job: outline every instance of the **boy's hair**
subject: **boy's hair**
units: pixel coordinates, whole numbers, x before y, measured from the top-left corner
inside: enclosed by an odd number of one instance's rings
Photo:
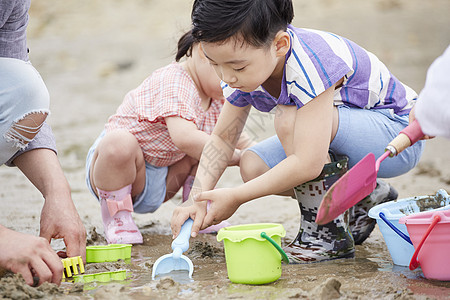
[[[294,16],[292,0],[195,0],[193,6],[191,15],[192,23],[192,35],[196,41],[214,43],[226,41],[232,37],[239,41],[244,42],[257,48],[261,48],[269,44],[280,30],[285,31],[292,20]]]
[[[178,62],[181,58],[185,56],[190,57],[192,53],[192,47],[195,42],[190,30],[184,34],[181,37],[178,42],[177,47],[177,52],[175,58],[176,61]]]

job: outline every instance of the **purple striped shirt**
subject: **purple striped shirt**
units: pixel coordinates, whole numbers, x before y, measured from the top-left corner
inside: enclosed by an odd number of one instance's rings
[[[386,67],[376,56],[349,40],[334,34],[322,31],[307,29],[302,29],[289,26],[287,31],[291,40],[291,50],[287,53],[282,83],[281,92],[278,98],[273,97],[261,87],[252,92],[248,93],[231,88],[222,82],[225,96],[231,104],[242,107],[250,104],[260,111],[269,112],[278,104],[287,105],[295,105],[300,108],[337,82],[344,77],[343,87],[338,88],[333,96],[335,105],[345,105],[356,108],[369,109],[391,109],[395,113],[401,115],[408,114],[417,98],[417,94],[412,89],[405,85],[392,75]]]

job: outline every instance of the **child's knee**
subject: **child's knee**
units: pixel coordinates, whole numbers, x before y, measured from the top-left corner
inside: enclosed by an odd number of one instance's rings
[[[131,160],[135,160],[137,152],[141,150],[136,139],[132,134],[125,130],[116,130],[105,135],[97,147],[98,157],[107,161],[111,163],[119,164],[127,162]]]
[[[261,175],[266,172],[270,169],[267,165],[261,158],[261,157],[254,152],[247,150],[242,155],[240,161],[240,170],[241,176],[244,182],[251,180]]]

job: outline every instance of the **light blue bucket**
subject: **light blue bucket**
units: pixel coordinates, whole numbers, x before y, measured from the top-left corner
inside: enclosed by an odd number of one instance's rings
[[[376,219],[377,223],[382,234],[394,264],[402,266],[409,266],[410,261],[414,253],[414,248],[410,240],[406,225],[398,223],[401,217],[425,211],[450,209],[450,197],[444,189],[439,189],[435,195],[429,196],[420,196],[401,199],[380,204],[375,206],[370,209],[368,214],[371,218]]]

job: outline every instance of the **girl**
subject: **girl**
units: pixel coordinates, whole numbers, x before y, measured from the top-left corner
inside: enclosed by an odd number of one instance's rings
[[[219,120],[204,150],[220,148],[230,160],[239,135],[231,136],[226,133],[232,128],[237,133],[241,132],[251,106],[263,112],[275,112],[274,124],[277,135],[251,148],[243,154],[240,165],[244,184],[234,188],[212,190],[226,166],[226,161],[218,161],[213,157],[202,155],[194,184],[192,193],[196,200],[193,206],[176,208],[172,218],[172,230],[175,237],[178,233],[181,225],[189,217],[193,218],[192,236],[196,236],[199,229],[215,224],[231,216],[241,204],[256,198],[272,194],[292,194],[292,188],[313,181],[321,174],[325,164],[330,162],[329,151],[333,152],[335,157],[346,156],[350,168],[370,151],[379,157],[388,143],[408,124],[408,114],[417,96],[414,91],[396,79],[375,56],[349,40],[331,33],[313,30],[296,28],[290,25],[294,14],[291,0],[272,0],[262,1],[248,0],[232,1],[210,0],[196,0],[193,5],[192,16],[192,33],[195,39],[200,42],[203,52],[223,82],[224,94],[227,98]],[[423,142],[419,142],[402,153],[387,164],[382,164],[378,175],[383,178],[401,175],[415,166],[423,150]],[[365,209],[376,203],[396,198],[396,192],[381,181],[374,197],[367,201]],[[320,190],[315,196],[315,207],[307,205],[312,213],[316,212],[324,191]],[[341,256],[323,249],[320,255],[327,257],[349,257],[350,251]],[[326,228],[314,226],[315,238],[325,240],[323,233]],[[370,231],[373,226],[361,221],[360,214],[356,221]],[[216,165],[214,172],[202,170],[207,165]],[[303,191],[296,194],[299,203],[307,192]],[[206,212],[205,200],[211,200],[210,211]],[[315,245],[301,245],[297,247],[313,249]],[[344,248],[353,243],[350,237]],[[326,244],[337,244],[327,238]],[[300,260],[311,261],[310,257],[304,257]],[[291,250],[298,255],[299,249]],[[330,184],[324,183],[322,189]],[[315,215],[309,221],[314,222]],[[362,232],[362,237],[369,234]]]
[[[135,89],[129,92],[115,114],[110,117],[103,131],[88,152],[86,164],[86,176],[88,188],[99,199],[106,238],[108,243],[142,243],[142,236],[132,218],[131,212],[144,213],[153,212],[164,202],[173,197],[184,183],[187,193],[193,180],[189,175],[194,173],[203,148],[217,120],[224,101],[219,79],[199,48],[199,43],[194,43],[190,31],[180,38],[175,62],[157,70]],[[239,161],[239,151],[234,151],[233,157],[227,165],[237,165]],[[184,56],[188,57],[183,63],[178,61]]]

